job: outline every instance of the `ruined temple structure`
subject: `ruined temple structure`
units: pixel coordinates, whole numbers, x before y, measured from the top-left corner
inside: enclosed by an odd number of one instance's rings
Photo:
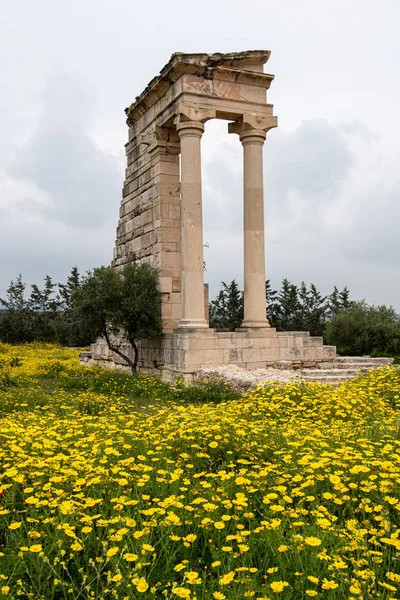
[[[160,270],[164,332],[159,340],[142,340],[140,347],[140,366],[143,371],[160,372],[169,379],[181,372],[188,380],[202,367],[233,364],[249,369],[272,366],[281,361],[292,361],[293,365],[310,367],[333,361],[336,355],[336,348],[323,346],[322,338],[311,337],[307,332],[277,333],[267,322],[265,306],[265,279],[263,161],[263,148],[268,132],[277,126],[277,117],[273,115],[273,106],[267,102],[267,92],[275,76],[263,72],[270,55],[270,51],[248,51],[228,54],[191,54],[175,53],[161,71],[126,110],[129,140],[126,146],[127,166],[112,266],[117,268],[132,260],[147,261]],[[203,261],[201,142],[206,123],[211,119],[228,120],[228,133],[236,135],[243,148],[244,182],[244,320],[240,329],[234,332],[219,332],[209,328],[205,292]],[[99,340],[92,348],[93,360],[122,363],[121,359],[109,353],[105,344]]]

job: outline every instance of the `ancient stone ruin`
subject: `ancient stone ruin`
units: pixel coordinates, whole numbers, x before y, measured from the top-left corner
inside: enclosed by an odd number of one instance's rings
[[[248,369],[265,368],[288,360],[292,366],[314,367],[332,363],[336,356],[336,348],[324,346],[322,338],[312,337],[306,332],[277,333],[267,322],[265,304],[265,279],[263,172],[263,146],[268,132],[277,126],[277,117],[273,115],[273,106],[267,102],[267,91],[275,76],[264,73],[264,66],[270,55],[270,51],[249,51],[229,54],[174,54],[162,70],[126,110],[130,138],[126,145],[127,165],[113,260],[113,266],[117,268],[130,261],[147,261],[160,270],[164,332],[159,340],[142,340],[140,347],[140,366],[142,371],[161,372],[165,378],[172,378],[179,372],[189,379],[203,367],[231,364]],[[241,329],[234,332],[218,332],[208,327],[208,299],[204,283],[202,209],[201,142],[206,122],[212,119],[228,120],[228,132],[237,135],[243,147],[244,183],[244,319]],[[122,365],[123,361],[109,352],[105,343],[100,340],[92,348],[93,359]]]

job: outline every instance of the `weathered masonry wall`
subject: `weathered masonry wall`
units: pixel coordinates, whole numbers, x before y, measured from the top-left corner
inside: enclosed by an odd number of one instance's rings
[[[335,347],[323,346],[322,338],[312,337],[306,332],[277,333],[272,328],[268,334],[244,331],[228,332],[215,332],[207,328],[200,332],[182,332],[178,329],[171,334],[164,334],[160,340],[144,340],[140,345],[140,371],[146,373],[159,373],[167,380],[173,380],[179,374],[190,381],[202,367],[233,364],[248,370],[279,366],[281,361],[290,361],[294,368],[312,368],[318,366],[329,366],[335,360],[336,352]],[[88,364],[100,364],[107,367],[117,367],[130,373],[129,368],[120,357],[112,354],[101,340],[92,346],[92,358]],[[127,344],[122,350],[132,357],[131,348]]]
[[[171,129],[158,129],[156,133],[152,132],[146,135],[135,136],[135,128],[133,124],[130,128],[130,140],[126,146],[127,166],[121,206],[113,264],[116,267],[135,260],[148,262],[160,270],[162,298],[162,314],[165,331],[171,331],[177,327],[181,314],[180,198],[179,165],[179,152],[180,148],[176,132]]]

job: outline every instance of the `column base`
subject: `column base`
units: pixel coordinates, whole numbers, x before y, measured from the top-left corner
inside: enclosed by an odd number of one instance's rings
[[[209,328],[209,325],[205,319],[181,319],[178,325],[178,329],[194,329],[199,328],[204,329]]]
[[[270,328],[270,325],[267,319],[266,321],[243,321],[241,325],[241,328],[252,329],[250,328],[255,328],[259,329],[261,328],[265,329]]]

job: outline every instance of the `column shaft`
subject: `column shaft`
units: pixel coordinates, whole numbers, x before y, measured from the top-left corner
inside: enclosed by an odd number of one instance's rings
[[[208,327],[205,317],[204,304],[204,274],[203,251],[202,202],[201,159],[201,138],[205,126],[199,122],[190,121],[180,123],[177,128],[181,143],[181,249],[182,271],[182,317],[179,323],[179,328],[198,327]]]
[[[264,212],[263,183],[263,146],[266,136],[265,131],[252,130],[241,132],[240,137],[244,150],[244,320],[241,327],[251,327],[262,328],[269,327],[269,323],[266,317],[265,272]]]

